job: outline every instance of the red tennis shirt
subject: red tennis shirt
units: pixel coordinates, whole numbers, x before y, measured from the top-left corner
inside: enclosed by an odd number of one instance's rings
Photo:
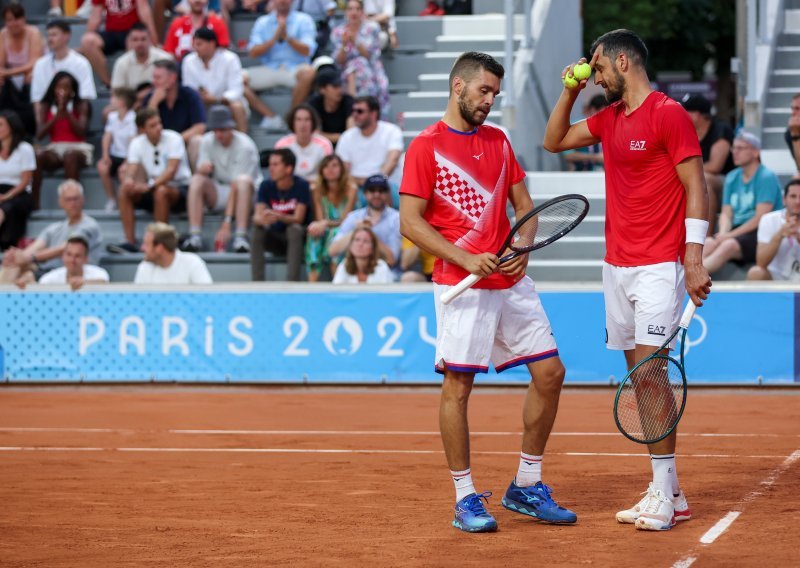
[[[642,105],[626,116],[623,101],[618,101],[587,119],[587,125],[592,135],[600,139],[603,147],[606,188],[606,262],[615,266],[630,267],[682,260],[685,249],[685,226],[686,196],[685,189],[678,176],[675,166],[689,157],[702,155],[696,132],[687,113],[680,104],[662,93],[655,91],[648,95]]]
[[[497,128],[483,125],[469,132],[456,131],[440,121],[427,128],[412,141],[406,154],[400,192],[422,198],[428,201],[424,216],[427,222],[450,242],[473,254],[487,252],[496,253],[506,238],[510,229],[506,208],[510,187],[522,181],[525,176],[504,133]],[[470,274],[460,266],[437,259],[434,264],[433,281],[440,284],[455,285]],[[511,286],[517,281],[500,273],[495,273],[477,282],[475,288],[503,289]]]

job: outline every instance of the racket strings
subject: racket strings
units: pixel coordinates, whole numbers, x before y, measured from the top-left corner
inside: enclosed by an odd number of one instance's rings
[[[573,228],[577,221],[581,219],[587,207],[586,202],[580,199],[565,199],[549,206],[527,220],[518,227],[510,246],[512,250],[523,252],[537,247],[541,244],[554,238]]]
[[[622,428],[633,437],[642,440],[658,440],[668,433],[678,420],[684,397],[683,376],[680,368],[675,361],[666,357],[656,357],[643,362],[621,389],[617,410],[617,417]]]

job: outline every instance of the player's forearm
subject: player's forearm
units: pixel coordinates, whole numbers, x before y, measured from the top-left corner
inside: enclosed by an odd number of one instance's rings
[[[573,90],[563,89],[561,94],[547,122],[543,143],[544,148],[548,151],[554,153],[560,152],[571,148],[563,147],[563,142],[570,128],[570,115],[577,96],[577,89]]]
[[[410,240],[421,249],[426,251],[433,255],[446,261],[463,267],[464,257],[469,253],[449,242],[422,218],[414,219],[404,218],[401,214],[401,234]]]

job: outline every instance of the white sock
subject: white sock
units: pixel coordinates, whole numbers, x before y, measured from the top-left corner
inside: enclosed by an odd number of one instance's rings
[[[528,487],[534,485],[541,480],[542,462],[543,456],[538,456],[527,454],[521,451],[519,465],[515,480],[516,485],[523,487]]]
[[[673,486],[673,483],[677,481],[675,458],[675,454],[655,455],[651,454],[651,462],[653,473],[653,484],[656,489],[662,491],[664,495],[671,498],[675,493],[673,489],[677,490],[677,486]]]
[[[456,501],[459,501],[468,495],[476,492],[472,479],[470,467],[468,469],[461,471],[450,471],[455,486],[456,494]]]

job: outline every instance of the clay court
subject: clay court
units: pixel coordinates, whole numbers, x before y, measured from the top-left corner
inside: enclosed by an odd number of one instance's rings
[[[800,478],[800,390],[692,390],[681,427],[678,468],[695,517],[666,533],[644,533],[614,522],[613,512],[634,503],[651,478],[646,449],[627,441],[615,429],[611,415],[612,389],[566,389],[544,465],[545,480],[554,487],[556,500],[579,513],[577,526],[548,526],[505,510],[498,503],[517,466],[522,389],[477,389],[471,403],[473,467],[478,488],[495,492],[488,505],[501,527],[496,534],[468,535],[451,528],[452,489],[438,435],[436,389],[205,388],[155,387],[8,387],[0,391],[0,530],[0,566],[456,566],[460,565],[629,566],[797,566],[800,518],[797,489]],[[737,517],[723,533],[719,521]]]

